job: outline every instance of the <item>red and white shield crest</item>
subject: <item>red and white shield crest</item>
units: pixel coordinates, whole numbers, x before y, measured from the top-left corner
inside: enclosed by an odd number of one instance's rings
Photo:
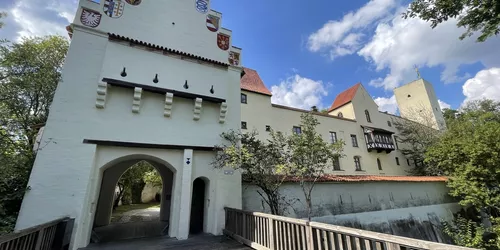
[[[219,30],[219,26],[220,18],[216,16],[209,14],[208,13],[206,21],[206,25],[209,30],[213,32],[217,32]]]
[[[240,62],[240,54],[236,52],[230,51],[229,54],[229,63],[234,66],[239,66]]]
[[[80,20],[83,25],[88,26],[94,28],[98,26],[99,25],[101,20],[102,14],[96,11],[88,9],[82,9]]]
[[[217,35],[217,43],[218,47],[222,50],[228,50],[230,45],[230,36],[225,34],[219,33]]]

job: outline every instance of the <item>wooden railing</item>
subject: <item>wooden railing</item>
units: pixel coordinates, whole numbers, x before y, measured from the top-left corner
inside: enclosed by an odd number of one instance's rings
[[[57,250],[64,249],[69,242],[69,239],[73,225],[73,220],[69,218],[64,218],[56,220],[43,224],[22,230],[6,235],[0,237],[0,250]]]
[[[238,241],[255,249],[288,250],[360,250],[422,250],[426,249],[439,250],[448,250],[471,249],[468,248],[402,237],[356,229],[297,219],[290,218],[262,213],[245,211],[229,208],[225,208],[225,212],[226,216],[224,233]]]

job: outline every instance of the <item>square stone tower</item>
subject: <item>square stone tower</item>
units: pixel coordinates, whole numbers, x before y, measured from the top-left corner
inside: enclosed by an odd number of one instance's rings
[[[433,87],[431,83],[421,78],[407,84],[394,89],[394,92],[401,116],[405,118],[425,125],[440,130],[446,129],[446,125],[438,100]]]
[[[222,143],[220,133],[240,128],[240,109],[241,49],[232,46],[231,31],[221,27],[222,14],[210,9],[210,0],[171,0],[167,1],[135,0],[103,0],[99,2],[80,0],[74,22],[68,28],[72,39],[62,74],[62,80],[58,85],[28,185],[16,226],[19,230],[64,217],[75,218],[71,249],[77,249],[88,245],[93,228],[106,226],[110,221],[115,186],[121,175],[132,165],[143,160],[150,162],[158,171],[163,181],[160,217],[168,236],[186,240],[190,232],[190,225],[196,224],[204,233],[221,234],[224,224],[224,206],[241,208],[241,175],[238,171],[212,169],[214,146]]]

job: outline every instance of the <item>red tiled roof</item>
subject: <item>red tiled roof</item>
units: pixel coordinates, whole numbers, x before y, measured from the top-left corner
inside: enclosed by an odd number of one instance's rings
[[[446,182],[449,178],[442,176],[386,176],[364,175],[338,175],[326,174],[322,178],[318,179],[318,182]],[[294,177],[289,177],[285,180],[288,182],[298,182],[299,180]]]
[[[337,96],[331,107],[330,107],[328,111],[331,111],[344,105],[352,101],[361,83],[357,83],[357,84],[346,90],[337,95]]]
[[[262,94],[272,96],[271,92],[267,89],[257,72],[257,71],[248,68],[244,68],[244,75],[241,79],[241,89],[245,90]]]

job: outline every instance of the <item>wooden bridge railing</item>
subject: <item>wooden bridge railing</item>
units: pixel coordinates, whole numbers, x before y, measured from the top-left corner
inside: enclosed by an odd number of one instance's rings
[[[69,218],[63,218],[22,230],[9,234],[0,237],[0,250],[58,250],[63,249],[69,243],[69,239],[73,225],[74,220]]]
[[[433,250],[449,250],[472,249],[468,248],[396,236],[356,229],[297,219],[290,218],[262,213],[245,211],[229,208],[225,208],[226,219],[224,233],[238,241],[255,249],[288,250],[370,250],[422,250],[426,249]]]

